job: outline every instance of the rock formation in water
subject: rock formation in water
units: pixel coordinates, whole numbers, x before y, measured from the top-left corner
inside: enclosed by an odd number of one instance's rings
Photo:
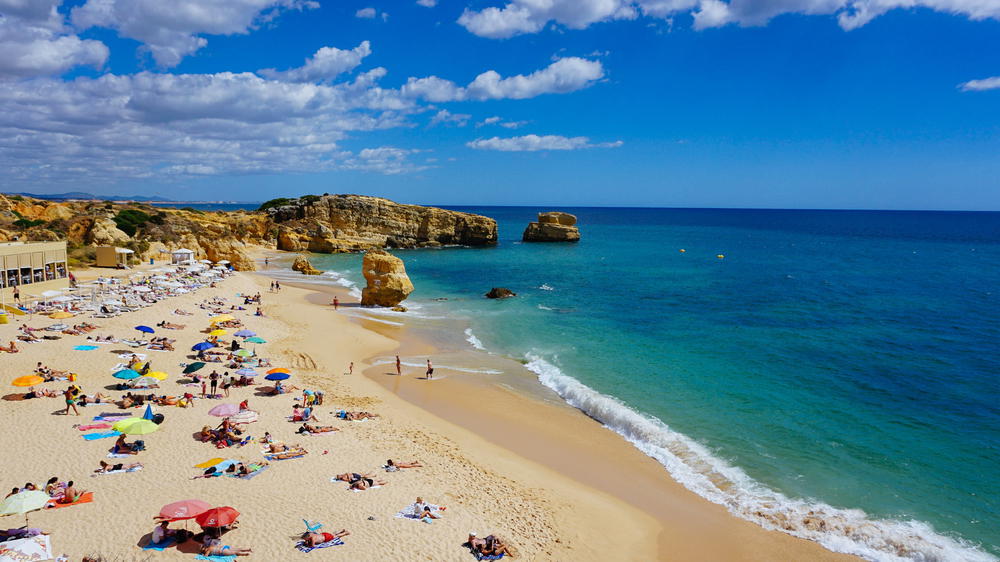
[[[292,265],[292,270],[300,272],[305,275],[318,275],[322,274],[322,271],[315,269],[308,259],[303,256],[297,256]]]
[[[577,219],[575,215],[561,212],[547,212],[538,214],[538,221],[530,223],[524,231],[522,239],[527,242],[574,242],[579,241],[580,237],[579,229],[576,225]]]
[[[395,307],[413,292],[414,287],[407,275],[403,261],[383,250],[371,250],[365,253],[362,266],[363,272],[367,285],[362,292],[361,304],[388,307]]]
[[[254,270],[255,265],[248,252],[250,246],[325,253],[360,251],[389,247],[429,247],[445,245],[489,245],[497,242],[497,224],[492,218],[422,206],[398,204],[382,198],[351,195],[304,196],[300,198],[269,201],[257,211],[204,211],[188,208],[155,207],[144,203],[116,203],[104,201],[50,201],[21,196],[0,196],[0,242],[17,239],[26,241],[67,240],[73,259],[86,264],[88,248],[104,245],[126,247],[135,251],[137,259],[166,258],[170,250],[182,247],[194,249],[196,259],[229,260],[236,270]]]
[[[485,298],[495,299],[499,299],[508,298],[516,296],[516,293],[506,288],[497,288],[495,287],[485,294]]]

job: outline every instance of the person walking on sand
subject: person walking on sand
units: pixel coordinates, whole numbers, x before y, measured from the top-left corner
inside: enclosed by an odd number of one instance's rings
[[[354,363],[352,362],[350,362],[347,375],[352,375],[353,373],[353,369]]]
[[[71,408],[78,417],[80,415],[78,410],[76,406],[77,399],[73,387],[69,387],[64,393],[66,405],[65,415],[69,415],[69,412]]]
[[[336,295],[335,297],[334,295],[332,305],[333,303],[333,305],[336,312],[339,308],[339,299]]]
[[[267,269],[269,265],[269,258],[265,257],[264,263],[265,265],[265,269]]]
[[[427,380],[431,380],[432,379],[434,370],[430,359],[427,360],[426,378]]]
[[[15,284],[13,291],[13,298],[15,303],[21,303],[19,286]]]
[[[400,358],[397,354],[395,357],[395,362],[396,366],[397,376],[401,376],[401,368],[402,366]]]

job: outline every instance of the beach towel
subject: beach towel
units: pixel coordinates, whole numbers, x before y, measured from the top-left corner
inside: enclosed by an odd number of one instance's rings
[[[109,452],[107,456],[107,458],[111,458],[115,459],[122,458],[129,458],[134,455],[131,455],[123,453],[119,453]]]
[[[236,558],[236,555],[223,556],[219,555],[207,556],[199,554],[194,558],[197,560],[204,560],[212,562],[235,562]]]
[[[488,555],[476,553],[473,553],[477,560],[483,561],[490,560],[499,560],[503,558],[506,554],[492,555]]]
[[[295,451],[286,451],[279,453],[264,453],[265,459],[269,461],[282,460],[288,460],[300,458],[306,455],[308,453],[304,450],[299,450]],[[282,458],[277,457],[276,455],[285,455],[288,454],[292,455]]]
[[[81,436],[85,439],[89,441],[106,438],[112,437],[116,437],[122,434],[117,431],[110,431],[108,432],[100,432],[88,433]]]
[[[98,349],[98,346],[94,345],[80,345],[73,347],[73,350],[86,351],[88,351]]]
[[[262,465],[254,463],[255,464],[248,465],[248,469],[252,472],[244,475],[236,474],[227,474],[227,476],[237,478],[246,479],[248,480],[256,476],[270,467],[267,465]]]
[[[341,539],[335,538],[333,540],[318,544],[314,546],[310,547],[305,545],[303,541],[297,542],[295,546],[299,550],[306,553],[311,552],[312,550],[330,547],[335,546],[343,545],[344,543]]]
[[[94,417],[95,421],[99,421],[98,418],[108,418],[127,417],[131,417],[133,414],[126,412],[101,412],[98,416]]]
[[[107,474],[113,474],[131,472],[136,472],[142,470],[142,466],[132,468],[103,472],[94,473],[90,476],[94,477]]]
[[[56,503],[54,499],[49,502],[46,506],[47,509],[52,509],[69,507],[81,504],[89,503],[93,502],[94,494],[93,492],[85,492],[75,501],[71,503]]]
[[[194,465],[195,468],[207,469],[220,463],[226,459],[220,458],[214,458],[199,464]]]
[[[440,517],[441,513],[439,506],[431,504],[425,504],[419,505],[416,503],[412,503],[401,510],[394,516],[397,518],[403,518],[415,520],[420,520],[423,513],[423,507],[425,506],[430,509],[432,515]]]
[[[172,536],[168,536],[163,539],[160,543],[154,543],[150,542],[146,545],[142,547],[144,551],[145,550],[151,550],[162,551],[176,543],[176,537]]]
[[[81,425],[77,429],[81,431],[88,431],[98,429],[108,429],[112,427],[110,424],[102,423],[97,424]]]

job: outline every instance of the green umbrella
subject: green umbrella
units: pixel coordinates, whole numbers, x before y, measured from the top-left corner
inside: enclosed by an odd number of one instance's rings
[[[247,339],[246,342],[253,343],[262,344],[267,343],[265,339],[255,336]]]
[[[48,503],[51,498],[45,492],[34,490],[36,491],[24,491],[13,495],[0,502],[0,515],[25,514],[25,519],[27,524],[27,513],[33,511],[41,509]]]
[[[150,420],[139,418],[129,418],[118,422],[113,425],[113,430],[129,435],[143,435],[155,432],[159,429],[159,426]]]
[[[237,350],[234,354],[240,357],[248,357],[252,355],[252,352],[248,350],[244,349]]]
[[[183,371],[184,374],[188,374],[193,373],[197,371],[205,366],[205,362],[193,362],[186,367]]]

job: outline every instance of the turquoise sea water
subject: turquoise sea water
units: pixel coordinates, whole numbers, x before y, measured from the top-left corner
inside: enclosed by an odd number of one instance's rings
[[[493,249],[397,250],[417,288],[409,301],[418,316],[454,318],[472,347],[522,360],[541,382],[657,459],[675,479],[740,516],[821,542],[829,548],[878,560],[994,560],[1000,550],[1000,213],[963,213],[567,208],[579,216],[583,239],[579,244],[521,244],[520,233],[539,208],[462,208],[498,219],[502,242]],[[341,284],[362,283],[358,256],[315,256],[314,265],[343,274]],[[514,300],[491,301],[481,297],[492,286],[507,286],[519,294]]]

